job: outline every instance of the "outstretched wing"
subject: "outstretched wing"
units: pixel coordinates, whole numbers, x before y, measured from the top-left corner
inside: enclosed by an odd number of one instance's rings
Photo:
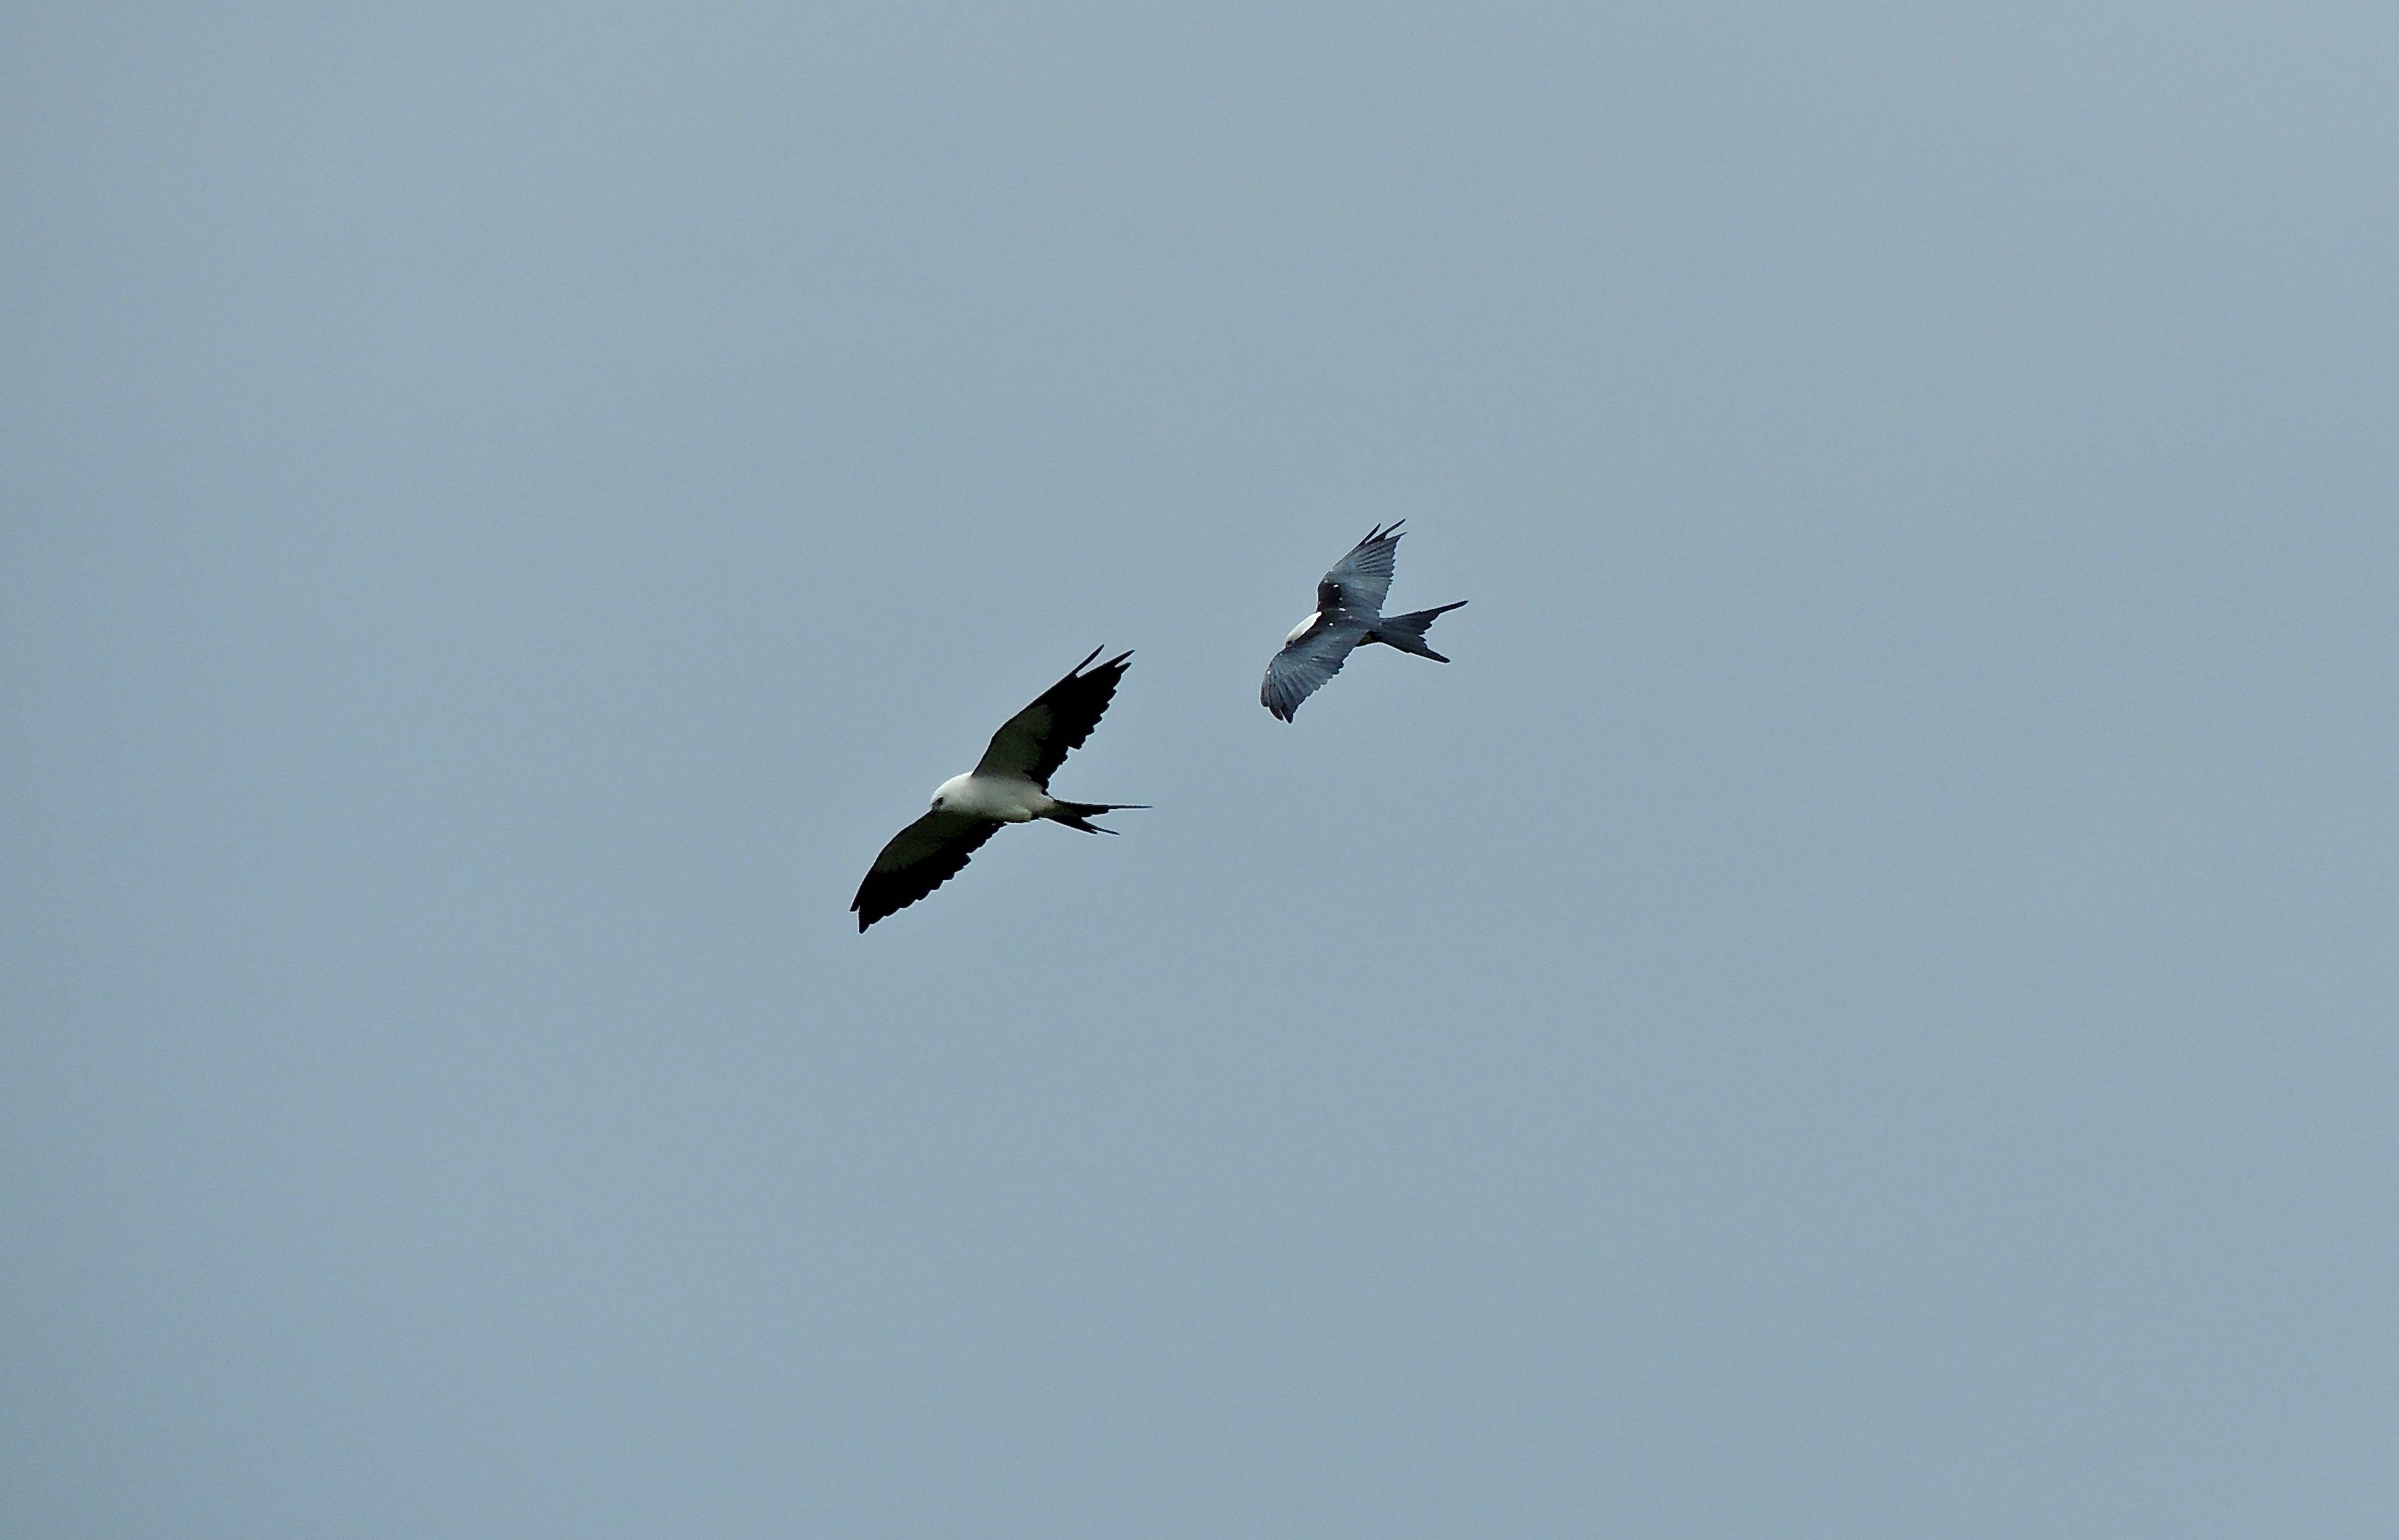
[[[863,881],[851,906],[861,932],[876,921],[923,898],[960,871],[975,851],[1001,826],[997,822],[952,812],[928,812],[900,832],[884,847]]]
[[[1080,664],[1010,720],[995,734],[975,770],[976,775],[1021,776],[1044,788],[1067,754],[1084,743],[1106,709],[1128,665],[1129,651],[1083,673],[1102,649],[1095,649]]]
[[[1327,619],[1283,647],[1270,661],[1262,685],[1261,702],[1277,717],[1289,722],[1302,702],[1340,671],[1349,655],[1365,636],[1365,627],[1351,622]]]
[[[1338,563],[1325,574],[1318,588],[1318,613],[1329,616],[1343,609],[1369,619],[1379,613],[1393,579],[1396,546],[1400,536],[1400,521],[1387,528],[1377,525]]]

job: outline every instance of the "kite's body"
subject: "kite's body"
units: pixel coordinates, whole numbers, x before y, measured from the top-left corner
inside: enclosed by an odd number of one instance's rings
[[[1374,642],[1444,663],[1450,660],[1428,646],[1424,635],[1437,616],[1462,606],[1463,601],[1399,616],[1384,616],[1380,610],[1392,580],[1399,525],[1388,528],[1377,526],[1321,579],[1318,588],[1317,607],[1287,635],[1283,646],[1269,664],[1261,688],[1261,702],[1276,716],[1288,722],[1304,701],[1339,672],[1352,650]]]
[[[892,838],[880,852],[852,902],[861,931],[918,900],[955,876],[1000,825],[1048,819],[1088,833],[1114,833],[1089,822],[1090,815],[1139,806],[1068,802],[1050,796],[1047,784],[1068,752],[1083,743],[1107,707],[1129,660],[1129,652],[1083,673],[1098,655],[1097,648],[1072,672],[1001,727],[974,770],[950,779],[938,787],[928,811]]]

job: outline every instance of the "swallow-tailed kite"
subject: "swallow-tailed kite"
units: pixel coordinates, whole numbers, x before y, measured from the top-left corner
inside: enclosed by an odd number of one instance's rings
[[[1388,530],[1378,525],[1326,574],[1318,586],[1316,609],[1293,629],[1267,670],[1261,690],[1262,703],[1276,716],[1289,722],[1301,703],[1340,670],[1350,652],[1362,644],[1377,643],[1444,663],[1450,660],[1425,644],[1425,634],[1437,616],[1462,606],[1466,600],[1401,616],[1383,616],[1380,609],[1392,580],[1400,525],[1395,522]]]
[[[1099,654],[1097,650],[996,731],[975,770],[942,783],[934,795],[929,811],[892,838],[877,857],[851,904],[861,930],[926,896],[961,870],[974,852],[1003,825],[1049,819],[1087,833],[1116,833],[1089,822],[1090,815],[1142,806],[1081,803],[1054,799],[1047,784],[1069,751],[1083,744],[1108,705],[1131,655],[1129,651],[1083,673]]]

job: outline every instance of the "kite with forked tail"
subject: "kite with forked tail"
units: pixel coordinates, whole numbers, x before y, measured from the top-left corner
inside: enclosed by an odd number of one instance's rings
[[[1352,649],[1376,642],[1443,663],[1450,661],[1426,644],[1425,634],[1435,618],[1466,603],[1462,601],[1400,616],[1384,616],[1380,609],[1392,580],[1400,523],[1386,528],[1378,525],[1325,575],[1317,588],[1317,609],[1294,627],[1267,670],[1261,691],[1262,703],[1277,717],[1289,722],[1301,703],[1340,670]]]
[[[1047,784],[1068,753],[1085,742],[1111,701],[1131,652],[1089,669],[1101,649],[1095,651],[996,731],[974,770],[952,778],[936,790],[929,811],[892,838],[877,857],[851,904],[861,930],[926,896],[961,870],[970,857],[1002,825],[1049,819],[1087,833],[1115,833],[1089,822],[1090,815],[1142,806],[1069,802],[1050,797]]]

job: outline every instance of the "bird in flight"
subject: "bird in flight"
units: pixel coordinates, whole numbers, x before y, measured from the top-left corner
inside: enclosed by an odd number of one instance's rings
[[[1091,669],[1098,648],[998,729],[973,771],[950,778],[936,790],[929,811],[893,838],[879,853],[852,903],[861,931],[926,896],[961,870],[973,853],[1003,825],[1048,819],[1088,833],[1116,833],[1089,822],[1090,816],[1145,805],[1080,803],[1053,798],[1048,783],[1069,752],[1083,743],[1104,714],[1128,664],[1129,650]]]
[[[1277,717],[1289,722],[1301,703],[1340,670],[1351,651],[1362,644],[1378,643],[1443,663],[1450,660],[1426,644],[1425,635],[1435,618],[1466,603],[1462,601],[1400,616],[1384,616],[1380,609],[1392,580],[1400,522],[1387,528],[1377,525],[1320,580],[1316,609],[1293,629],[1266,671],[1261,691],[1262,704]]]

